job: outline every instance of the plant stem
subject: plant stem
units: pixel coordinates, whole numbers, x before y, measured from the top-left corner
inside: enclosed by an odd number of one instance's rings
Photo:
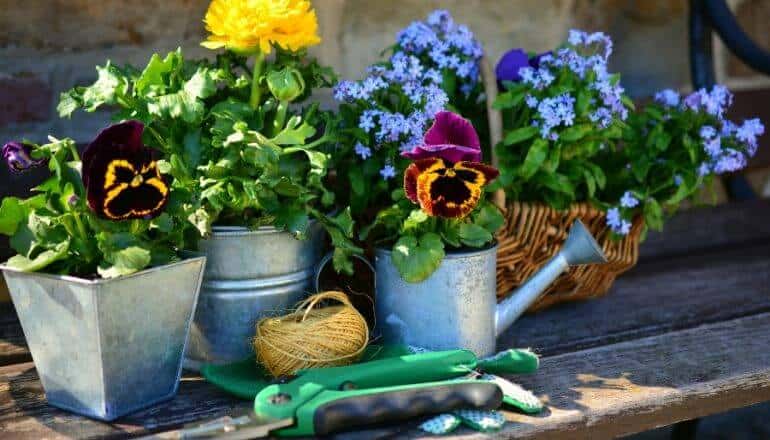
[[[261,51],[255,55],[255,59],[252,79],[250,99],[249,103],[251,108],[255,110],[259,107],[261,100],[261,90],[259,82],[263,72],[265,57]]]
[[[74,142],[69,142],[68,146],[73,158],[73,161],[81,161],[80,156],[78,151]]]
[[[286,117],[289,104],[288,101],[280,101],[278,104],[273,122],[272,132],[272,136],[276,135],[283,129]]]

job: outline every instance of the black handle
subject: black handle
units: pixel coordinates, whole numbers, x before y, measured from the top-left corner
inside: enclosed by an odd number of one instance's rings
[[[316,409],[313,420],[315,435],[325,435],[335,432],[345,431],[369,425],[384,424],[401,421],[423,416],[443,413],[464,408],[472,408],[484,410],[497,409],[502,404],[503,394],[499,387],[494,383],[482,381],[471,382],[445,383],[439,385],[412,388],[374,394],[370,394],[339,399],[323,404]]]

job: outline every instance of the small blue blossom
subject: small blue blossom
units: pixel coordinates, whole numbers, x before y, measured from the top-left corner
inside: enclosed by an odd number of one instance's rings
[[[375,125],[374,119],[378,114],[379,112],[375,110],[365,110],[361,115],[359,119],[359,127],[363,130],[368,133],[375,128],[376,124]]]
[[[380,175],[382,176],[383,180],[388,180],[395,177],[396,175],[396,170],[394,166],[390,164],[386,164],[380,171]]]
[[[622,235],[627,235],[630,231],[631,223],[621,217],[620,208],[614,207],[608,210],[606,216],[606,222],[608,226],[611,230],[617,234]]]
[[[607,225],[611,228],[619,227],[621,223],[621,217],[619,209],[620,208],[615,207],[608,209],[606,216],[606,221]]]
[[[354,148],[357,155],[361,157],[361,159],[365,160],[372,156],[372,152],[370,148],[358,142],[355,146]]]
[[[755,153],[757,146],[757,137],[763,135],[765,130],[764,126],[758,118],[754,118],[745,121],[736,131],[736,138],[748,145],[748,149],[750,156]]]
[[[714,127],[706,125],[706,126],[701,127],[699,134],[702,139],[707,140],[711,139],[715,137],[717,133],[717,131]]]
[[[639,201],[630,191],[626,191],[623,195],[620,200],[620,206],[627,208],[633,208],[639,205]]]
[[[665,106],[671,107],[675,107],[679,105],[681,99],[679,93],[671,89],[665,89],[655,94],[654,99],[657,102]]]
[[[683,179],[682,176],[677,174],[677,175],[674,176],[674,183],[677,187],[682,185],[681,184],[683,183]]]
[[[715,158],[719,156],[722,151],[721,140],[723,139],[720,137],[715,137],[704,141],[704,149],[710,157]]]
[[[531,95],[527,95],[525,99],[525,101],[526,105],[530,108],[535,108],[538,106],[539,102],[537,98],[535,96]]]
[[[541,136],[546,137],[550,133],[551,129],[560,125],[568,126],[572,124],[575,117],[574,108],[575,98],[567,93],[550,98],[545,98],[537,105],[538,115],[542,122],[540,126],[541,130]]]

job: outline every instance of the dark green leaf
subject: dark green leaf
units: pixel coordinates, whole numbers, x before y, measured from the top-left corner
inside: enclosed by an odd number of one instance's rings
[[[528,180],[537,173],[547,156],[549,144],[545,139],[536,139],[530,146],[524,161],[519,170],[519,174],[524,180]]]

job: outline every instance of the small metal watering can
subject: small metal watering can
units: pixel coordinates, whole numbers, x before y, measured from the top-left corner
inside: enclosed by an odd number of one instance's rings
[[[604,263],[606,259],[600,247],[583,224],[576,219],[561,250],[525,283],[498,305],[496,297],[496,246],[477,251],[448,253],[438,269],[427,279],[419,283],[406,283],[391,261],[390,250],[379,248],[375,252],[376,294],[375,300],[377,323],[375,334],[382,334],[385,343],[396,343],[417,346],[433,350],[464,348],[471,350],[481,357],[496,353],[496,337],[502,333],[531,306],[554,280],[571,266]],[[328,259],[324,259],[319,265],[318,275]]]

